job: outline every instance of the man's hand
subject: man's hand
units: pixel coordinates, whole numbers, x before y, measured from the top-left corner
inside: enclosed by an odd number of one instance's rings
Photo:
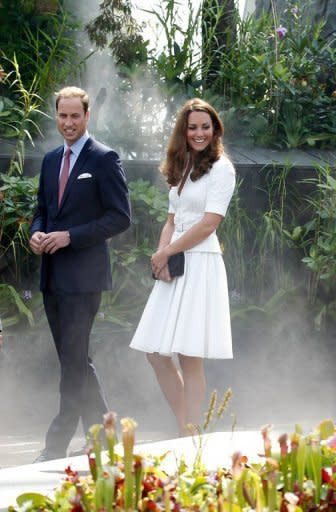
[[[57,250],[65,247],[70,245],[70,236],[68,231],[58,231],[54,232],[51,232],[45,235],[41,244],[41,251],[50,254],[54,254]]]
[[[38,255],[42,254],[43,250],[41,249],[41,245],[43,240],[46,235],[45,233],[40,231],[36,231],[32,236],[29,242],[30,246],[31,249],[34,254]]]

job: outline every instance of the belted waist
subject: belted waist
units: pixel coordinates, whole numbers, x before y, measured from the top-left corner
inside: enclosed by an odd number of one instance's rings
[[[175,224],[174,228],[176,232],[182,232],[186,231],[192,227],[193,225],[197,223],[197,220],[196,222],[182,223]]]
[[[213,232],[204,240],[190,249],[185,252],[203,252],[222,253],[221,249],[216,232]],[[171,241],[173,242],[183,236],[183,233],[189,229],[197,223],[197,220],[192,223],[178,223],[174,226],[175,228]]]

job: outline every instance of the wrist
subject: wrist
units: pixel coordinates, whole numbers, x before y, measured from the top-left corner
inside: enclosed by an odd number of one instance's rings
[[[172,250],[170,245],[167,245],[163,250],[163,251],[168,258],[174,254],[174,252]]]

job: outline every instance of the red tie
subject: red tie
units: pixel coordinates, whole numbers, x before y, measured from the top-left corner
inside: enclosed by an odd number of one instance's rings
[[[70,161],[71,149],[67,148],[65,152],[64,161],[59,180],[58,202],[58,205],[60,205],[69,175],[70,165]]]

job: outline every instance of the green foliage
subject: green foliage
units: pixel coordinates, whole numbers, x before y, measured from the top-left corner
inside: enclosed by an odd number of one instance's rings
[[[243,179],[238,179],[235,191],[231,200],[230,206],[224,222],[221,223],[218,231],[218,235],[222,248],[226,265],[229,270],[228,275],[230,289],[235,291],[235,295],[238,294],[237,299],[242,300],[246,297],[248,290],[248,275],[250,271],[248,264],[250,260],[250,246],[249,233],[257,228],[255,223],[242,204],[240,191],[242,186]]]
[[[135,228],[136,236],[136,240],[138,241],[144,238],[149,238],[151,241],[153,249],[157,243],[160,225],[166,220],[168,204],[168,196],[167,192],[162,192],[156,187],[149,183],[151,182],[141,179],[129,183],[129,187],[131,195],[132,205],[133,224]],[[141,236],[139,232],[139,228],[141,228]],[[144,225],[144,219],[146,219],[146,223]]]
[[[35,82],[35,86],[41,96],[45,96],[53,92],[57,86],[71,79],[76,79],[77,72],[82,64],[79,59],[76,47],[73,40],[74,36],[71,32],[76,28],[76,26],[66,11],[61,10],[58,15],[48,15],[48,26],[44,30],[40,27],[35,28],[27,25],[24,29],[24,44],[21,49],[20,53],[17,57],[20,63],[21,72],[28,84]],[[25,73],[26,66],[30,68],[31,78],[27,80]]]
[[[140,179],[129,183],[132,211],[132,227],[121,244],[112,246],[110,253],[113,272],[113,280],[114,286],[112,291],[105,294],[102,304],[103,319],[125,328],[131,328],[134,320],[143,307],[147,294],[153,283],[150,266],[150,257],[153,253],[157,244],[162,226],[166,218],[168,202],[167,193],[161,191],[147,181]]]
[[[144,290],[147,291],[152,286],[152,281],[149,260],[156,246],[162,223],[165,219],[167,210],[167,194],[148,182],[140,179],[129,183],[133,215],[133,223],[131,231],[121,245],[113,245],[110,250],[114,285],[113,291],[105,293],[102,302],[100,319],[106,321],[123,328],[131,328],[133,320],[143,306],[145,298]],[[0,249],[1,260],[4,264],[2,270],[4,279],[12,281],[16,287],[21,287],[23,279],[28,277],[38,262],[37,258],[31,254],[28,243],[30,238],[29,227],[36,205],[36,199],[38,187],[38,176],[31,178],[23,176],[10,176],[6,174],[0,174],[0,238],[1,242]],[[40,303],[34,299],[30,303],[30,309],[40,308]],[[3,292],[0,288],[0,298]]]
[[[329,166],[319,167],[317,177],[304,182],[314,185],[316,192],[306,199],[308,206],[307,211],[309,218],[303,225],[295,226],[291,232],[286,232],[294,247],[298,247],[304,251],[304,256],[302,260],[309,270],[308,277],[308,284],[309,300],[315,307],[316,312],[315,321],[316,326],[320,328],[329,317],[336,319],[336,196],[336,181],[335,170]]]
[[[0,47],[4,55],[8,58],[8,62],[19,62],[23,85],[29,90],[33,85],[42,97],[53,91],[58,84],[72,76],[75,68],[74,62],[77,58],[77,51],[70,33],[76,26],[63,8],[60,0],[20,0],[14,3],[10,0],[2,0],[0,7]],[[9,70],[13,69],[9,65]]]
[[[41,100],[36,91],[36,84],[34,80],[28,89],[24,86],[18,63],[14,55],[13,61],[5,60],[14,70],[5,76],[4,84],[11,93],[13,100],[6,98],[0,98],[0,135],[15,138],[15,143],[7,172],[0,173],[0,265],[1,278],[6,284],[0,284],[0,307],[6,325],[12,325],[19,322],[25,317],[32,324],[32,310],[36,309],[40,300],[36,298],[28,303],[24,302],[15,289],[21,287],[36,266],[36,261],[31,255],[28,244],[30,223],[36,203],[36,197],[38,185],[38,178],[28,178],[22,175],[23,171],[24,153],[26,140],[33,144],[33,138],[32,134],[40,132],[38,122],[44,114],[40,109]]]
[[[195,11],[192,0],[188,0],[187,11],[187,19],[182,19],[180,9],[179,11],[180,2],[176,0],[163,0],[156,9],[144,11],[155,17],[161,29],[160,49],[158,53],[157,47],[153,48],[149,55],[151,64],[158,75],[168,89],[178,89],[180,93],[195,95],[199,90],[201,84],[199,67],[201,60],[201,56],[197,42],[197,36],[199,28],[201,8],[200,7]]]
[[[99,49],[108,48],[118,66],[118,75],[106,83],[106,89],[122,100],[121,105],[114,104],[114,112],[119,120],[118,126],[107,126],[103,128],[102,138],[110,137],[115,147],[119,145],[123,153],[133,158],[161,157],[166,138],[172,125],[176,110],[186,95],[193,96],[199,92],[200,82],[200,74],[199,70],[200,54],[195,56],[194,51],[199,17],[195,13],[191,0],[188,13],[187,28],[183,29],[183,21],[178,10],[179,2],[175,0],[161,2],[158,7],[146,12],[151,13],[155,25],[156,35],[160,42],[141,41],[137,35],[140,28],[136,22],[128,1],[107,0],[101,3],[99,16],[94,19],[86,26],[90,39]],[[96,55],[96,60],[101,57]]]
[[[20,282],[23,274],[27,275],[31,269],[32,261],[28,245],[29,235],[29,227],[36,204],[36,199],[38,184],[38,179],[19,176],[10,176],[2,173],[0,176],[0,214],[0,253],[2,261],[6,262],[6,268],[7,277],[14,281]]]
[[[69,79],[79,68],[73,64],[78,61],[77,54],[77,47],[73,43],[73,38],[71,32],[76,26],[63,8],[61,0],[20,0],[14,3],[8,0],[3,0],[0,5],[0,79],[1,83],[0,94],[0,137],[14,139],[15,145],[10,162],[8,173],[15,174],[22,173],[26,140],[32,144],[35,137],[42,134],[41,125],[46,116],[41,109],[45,97],[49,95],[62,82]]]
[[[228,269],[229,286],[232,291],[232,304],[237,306],[253,304],[259,308],[266,303],[280,290],[289,290],[298,285],[298,278],[293,275],[291,267],[288,267],[288,247],[289,243],[284,231],[286,226],[292,226],[297,212],[295,206],[298,202],[296,193],[289,184],[291,166],[286,166],[282,169],[270,167],[261,171],[265,185],[260,195],[263,206],[253,211],[246,204],[242,204],[242,196],[247,193],[243,189],[244,181],[239,179],[227,214],[218,231],[218,235],[223,247],[224,258]]]
[[[13,138],[18,135],[18,131],[16,127],[20,122],[22,116],[15,105],[15,102],[9,98],[5,96],[0,96],[0,135],[4,138]]]
[[[4,82],[12,93],[15,102],[7,98],[0,98],[0,120],[0,136],[11,138],[15,138],[15,144],[9,166],[8,171],[8,175],[17,174],[22,174],[23,170],[25,144],[26,138],[33,146],[33,134],[41,133],[38,122],[45,114],[39,109],[42,101],[40,97],[37,93],[37,84],[34,80],[28,89],[24,85],[18,63],[15,56],[12,61],[4,59],[11,64],[13,71],[6,75]]]
[[[220,67],[221,55],[231,48],[236,41],[238,36],[237,31],[238,8],[235,0],[203,0],[202,5],[202,46],[201,50],[202,54],[202,77],[205,88],[211,88],[213,80],[217,77]]]
[[[166,0],[159,3],[156,9],[144,10],[152,16],[157,23],[156,34],[158,42],[149,50],[149,62],[157,75],[159,85],[164,86],[166,93],[172,102],[181,101],[181,97],[185,98],[197,96],[207,96],[209,91],[207,82],[210,74],[218,57],[218,51],[224,50],[219,43],[223,22],[227,15],[228,6],[226,1],[214,0],[210,2],[204,1],[196,9],[192,0],[188,0],[186,10],[179,9],[181,3],[177,0]],[[225,36],[230,39],[229,31]],[[219,99],[218,94],[215,101]],[[202,38],[199,37],[202,31]],[[234,15],[232,19],[234,25]]]
[[[166,456],[171,452],[154,455],[146,450],[140,455],[134,453],[136,422],[131,418],[122,418],[120,422],[122,429],[122,447],[118,450],[116,433],[117,429],[115,413],[109,412],[104,417],[104,425],[94,425],[89,429],[88,442],[88,451],[90,474],[83,477],[69,466],[65,471],[67,477],[62,479],[53,496],[49,497],[36,493],[27,492],[16,497],[17,505],[10,508],[11,512],[26,510],[30,512],[72,510],[75,498],[77,508],[84,512],[94,512],[159,511],[182,510],[188,512],[198,510],[206,512],[217,510],[223,512],[263,511],[268,512],[288,510],[299,512],[333,510],[335,497],[335,475],[333,471],[336,461],[336,447],[335,425],[332,420],[324,420],[310,434],[304,435],[301,428],[297,425],[293,433],[280,435],[276,448],[272,442],[269,425],[262,428],[262,453],[247,454],[237,450],[233,455],[230,467],[225,467],[218,456],[215,461],[218,469],[208,468],[203,461],[204,456],[203,449],[210,443],[210,450],[215,451],[217,439],[206,438],[197,434],[197,425],[192,425],[194,434],[187,463],[183,454],[177,462],[175,453],[172,458],[175,464]],[[226,407],[225,399],[230,399],[231,395],[229,389],[216,410],[216,396],[212,394],[209,410],[206,416],[221,416],[221,409]],[[108,458],[101,457],[104,444],[108,446]]]
[[[242,202],[244,181],[239,180],[228,212],[218,231],[218,235],[223,248],[231,293],[232,318],[246,319],[252,316],[265,319],[282,312],[284,307],[294,303],[296,296],[308,296],[307,309],[312,307],[315,312],[315,324],[318,328],[327,318],[331,318],[336,311],[335,302],[336,283],[335,216],[336,180],[330,167],[318,169],[317,177],[309,183],[316,188],[316,192],[305,199],[299,198],[291,176],[292,167],[288,166],[280,170],[271,168],[263,170],[264,187],[261,193],[266,197],[263,209],[251,212],[248,205]],[[117,328],[131,328],[143,306],[152,284],[150,265],[150,256],[155,251],[162,226],[167,214],[167,193],[147,181],[140,179],[129,183],[133,216],[132,226],[122,238],[113,242],[110,250],[114,285],[113,290],[104,294],[99,319],[110,322]],[[1,258],[6,264],[12,282],[19,286],[22,278],[30,272],[37,259],[30,255],[28,247],[29,224],[34,208],[38,183],[37,178],[27,178],[20,176],[9,176],[2,174],[0,191],[1,209]],[[307,219],[304,225],[296,226],[299,213]],[[31,301],[30,309],[41,306]],[[305,200],[308,207],[306,212],[302,212]],[[301,258],[309,272],[305,272],[301,262]]]
[[[24,302],[21,296],[17,292],[14,287],[8,284],[0,284],[0,318],[2,318],[5,327],[8,327],[17,323],[24,318],[28,321],[30,325],[33,325],[33,318],[32,314],[30,310]]]
[[[124,65],[131,68],[134,63],[144,63],[147,59],[147,46],[148,42],[143,40],[141,32],[143,27],[137,23],[132,14],[131,4],[129,0],[105,0],[99,5],[100,12],[98,16],[88,23],[85,27],[89,37],[90,41],[96,45],[99,50],[107,47],[111,50],[117,65]]]
[[[220,54],[221,66],[212,90],[223,96],[227,108],[236,108],[236,114],[242,122],[237,122],[236,129],[241,130],[243,124],[246,133],[252,135],[259,144],[290,148],[305,146],[334,146],[336,141],[336,71],[336,49],[322,37],[323,23],[313,25],[293,3],[286,11],[283,33],[271,15],[265,14],[258,18],[251,16],[245,20],[237,19],[239,37]]]
[[[312,271],[319,274],[320,279],[329,281],[329,286],[333,280],[336,284],[336,179],[331,176],[329,168],[325,174],[326,181],[324,183],[318,182],[317,185],[319,189],[319,195],[318,199],[310,199],[310,206],[314,208],[314,218],[303,227],[306,232],[303,236],[314,233],[314,239],[310,238],[309,255],[302,259]]]
[[[150,23],[155,32],[155,43],[138,39],[139,27],[134,20],[130,1],[105,0],[101,5],[101,15],[87,25],[91,40],[100,48],[111,47],[119,67],[120,87],[127,110],[132,104],[129,114],[123,109],[125,124],[141,128],[132,128],[128,139],[119,143],[139,155],[153,137],[153,130],[165,127],[164,134],[169,133],[177,109],[187,97],[200,96],[214,104],[224,115],[227,135],[234,137],[238,134],[252,137],[258,145],[291,148],[307,146],[334,147],[336,142],[336,46],[323,37],[323,23],[313,24],[307,13],[308,5],[297,7],[294,1],[289,1],[282,27],[272,14],[264,14],[258,18],[253,15],[243,20],[231,0],[212,0],[202,2],[199,9],[189,0],[186,11],[181,11],[179,0],[165,0],[144,11],[152,17]],[[162,144],[158,143],[151,151],[160,151]],[[143,84],[139,92],[134,88],[139,81]],[[136,119],[131,118],[134,111]]]
[[[227,214],[218,231],[218,235],[223,249],[228,275],[233,319],[263,318],[271,321],[272,315],[281,314],[286,307],[292,307],[299,297],[306,295],[306,287],[311,285],[306,283],[304,268],[300,262],[302,256],[300,247],[293,253],[288,235],[294,228],[298,215],[302,214],[302,206],[304,199],[300,198],[292,174],[292,166],[288,165],[280,169],[271,167],[262,171],[264,186],[261,192],[265,196],[264,207],[252,212],[246,204],[242,204],[244,180],[239,180]],[[113,307],[122,311],[121,317],[126,320],[136,316],[139,307],[144,303],[143,293],[152,286],[149,261],[150,256],[155,249],[162,225],[167,213],[167,194],[144,180],[138,180],[130,183],[133,214],[133,224],[130,243],[126,241],[112,252],[115,280],[118,299]],[[328,204],[329,212],[335,212],[334,204]],[[330,271],[335,275],[334,267],[330,267]],[[306,302],[305,306],[308,310],[310,305]]]

